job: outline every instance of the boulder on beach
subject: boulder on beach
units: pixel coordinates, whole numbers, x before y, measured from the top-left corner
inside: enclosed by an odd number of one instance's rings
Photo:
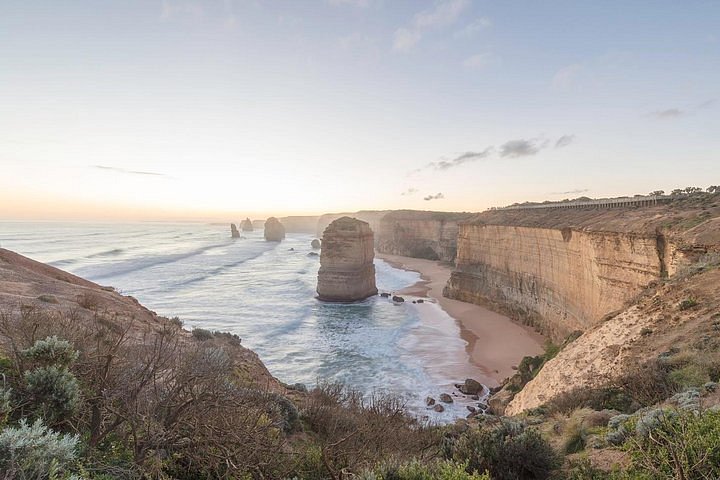
[[[311,243],[311,247],[314,249],[320,249],[321,247],[321,241],[318,239],[313,239]]]
[[[435,404],[433,408],[434,411],[440,413],[444,412],[445,408],[440,404]]]
[[[453,403],[453,399],[450,395],[446,393],[442,393],[439,397],[440,401],[444,402],[445,403]]]
[[[241,222],[241,230],[244,232],[252,232],[253,230],[253,225],[252,221],[248,218],[247,218]]]
[[[483,387],[480,383],[473,379],[467,378],[464,383],[459,385],[459,389],[463,394],[468,395],[477,395],[483,391]]]
[[[368,223],[354,218],[343,217],[332,222],[323,233],[323,238],[317,287],[318,300],[334,302],[351,302],[363,300],[378,293],[375,280],[374,253],[374,235]]]
[[[379,295],[383,298],[388,298],[392,295],[390,293],[384,292]]]
[[[427,406],[431,406],[435,404],[436,403],[435,399],[429,396],[425,399],[425,402]]]
[[[264,228],[264,236],[266,241],[273,241],[277,242],[282,241],[285,237],[285,229],[281,222],[275,217],[271,217],[266,220]]]
[[[310,252],[306,255],[309,257],[318,257],[319,255],[318,253],[314,252]]]
[[[397,296],[393,296],[392,299],[393,302],[402,303],[405,301],[403,297]]]
[[[230,224],[231,232],[231,237],[234,238],[239,238],[240,236],[240,234],[235,224],[233,223]]]

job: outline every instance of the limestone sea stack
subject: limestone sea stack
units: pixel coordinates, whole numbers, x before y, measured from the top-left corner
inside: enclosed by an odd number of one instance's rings
[[[281,222],[275,217],[271,217],[266,220],[264,227],[264,236],[266,241],[274,241],[278,242],[282,241],[285,237],[285,229]]]
[[[231,232],[231,237],[234,238],[239,238],[240,236],[240,234],[235,224],[233,223],[230,224]]]
[[[247,218],[241,222],[241,230],[244,232],[252,232],[253,230],[253,226],[252,221],[248,218]]]
[[[313,239],[311,243],[311,247],[314,249],[320,249],[321,247],[321,243],[319,239]]]
[[[373,232],[368,223],[354,218],[343,217],[332,222],[325,230],[323,234],[318,277],[317,293],[320,300],[335,302],[352,302],[361,300],[377,294],[375,279],[374,254],[374,240]]]

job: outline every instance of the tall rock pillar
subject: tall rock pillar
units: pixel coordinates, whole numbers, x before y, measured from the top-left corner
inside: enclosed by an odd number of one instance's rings
[[[322,301],[341,302],[349,302],[358,301],[377,294],[375,279],[373,232],[367,222],[348,217],[343,217],[332,222],[325,230],[323,234],[317,289],[318,297]]]

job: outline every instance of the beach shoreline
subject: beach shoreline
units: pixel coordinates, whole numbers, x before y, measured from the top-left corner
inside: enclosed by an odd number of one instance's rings
[[[485,374],[485,381],[495,386],[515,373],[513,366],[517,366],[524,356],[541,354],[546,339],[528,326],[522,325],[505,316],[492,311],[482,306],[447,298],[441,294],[452,272],[452,267],[436,261],[385,254],[376,254],[378,258],[397,268],[416,272],[421,275],[421,280],[411,286],[393,293],[430,298],[437,302],[442,310],[454,319],[460,329],[461,338],[467,343],[466,349],[471,362]]]

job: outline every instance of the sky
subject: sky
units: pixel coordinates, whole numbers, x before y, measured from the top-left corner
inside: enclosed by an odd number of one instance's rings
[[[627,195],[677,187],[720,185],[720,1],[472,0],[132,0],[114,1],[0,0],[0,219],[154,219],[225,219],[377,209],[416,209],[450,211],[479,211],[516,202]]]

